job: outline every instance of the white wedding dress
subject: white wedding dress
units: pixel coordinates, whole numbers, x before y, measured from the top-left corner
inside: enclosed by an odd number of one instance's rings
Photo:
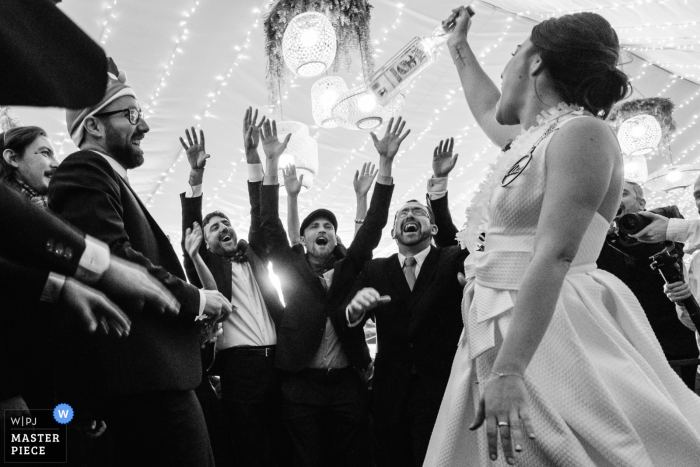
[[[602,467],[700,467],[700,398],[688,389],[669,366],[642,309],[632,292],[612,274],[596,269],[596,262],[610,224],[597,213],[586,230],[583,240],[564,282],[552,320],[524,375],[536,439],[526,441],[523,452],[516,456],[518,465],[536,467]],[[433,432],[424,467],[506,466],[499,439],[499,460],[489,460],[484,426],[473,432],[467,428],[473,421],[482,386],[475,383],[487,379],[513,316],[513,304],[533,250],[534,239],[545,190],[545,151],[553,131],[575,118],[589,118],[581,110],[561,105],[541,115],[538,125],[516,139],[489,176],[479,197],[484,201],[468,211],[467,240],[471,253],[465,268],[470,279],[464,293],[463,308],[464,331],[455,356],[450,378]],[[475,244],[480,232],[486,231],[483,251]],[[522,158],[532,151],[532,159]],[[519,168],[511,170],[519,160]]]

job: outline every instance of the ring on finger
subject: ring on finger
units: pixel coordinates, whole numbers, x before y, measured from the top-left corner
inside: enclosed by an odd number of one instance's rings
[[[509,427],[509,423],[505,422],[498,422],[498,424],[497,424],[499,428],[502,427]]]

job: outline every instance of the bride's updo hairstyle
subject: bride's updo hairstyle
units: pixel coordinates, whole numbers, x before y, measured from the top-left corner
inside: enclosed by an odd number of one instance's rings
[[[545,20],[533,28],[530,39],[534,46],[533,51],[539,54],[557,92],[561,94],[567,103],[581,106],[597,116],[602,110],[602,116],[606,118],[613,104],[627,96],[631,89],[627,75],[617,68],[620,48],[617,34],[606,19],[595,13],[583,12]]]

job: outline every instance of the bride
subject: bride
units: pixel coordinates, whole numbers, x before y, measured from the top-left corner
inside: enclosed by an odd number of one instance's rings
[[[609,226],[619,206],[623,185],[623,163],[617,139],[604,120],[614,103],[627,96],[631,87],[625,74],[616,68],[619,54],[618,37],[604,17],[588,12],[548,19],[534,27],[530,37],[519,46],[503,72],[500,92],[480,67],[466,40],[471,21],[464,8],[460,8],[449,44],[472,114],[493,142],[504,148],[468,212],[464,240],[471,253],[465,267],[468,279],[463,302],[464,331],[455,356],[450,379],[433,433],[424,466],[434,467],[478,466],[516,464],[530,466],[686,467],[700,464],[700,399],[687,388],[668,365],[642,309],[630,290],[611,274],[598,270],[595,264]]]

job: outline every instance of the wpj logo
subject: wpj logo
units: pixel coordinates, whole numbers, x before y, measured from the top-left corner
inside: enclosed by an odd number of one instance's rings
[[[31,409],[31,416],[26,416],[26,412],[15,410],[6,410],[4,420],[4,462],[9,464],[14,463],[67,463],[67,423],[73,419],[73,409],[66,404],[59,404],[55,409]]]

